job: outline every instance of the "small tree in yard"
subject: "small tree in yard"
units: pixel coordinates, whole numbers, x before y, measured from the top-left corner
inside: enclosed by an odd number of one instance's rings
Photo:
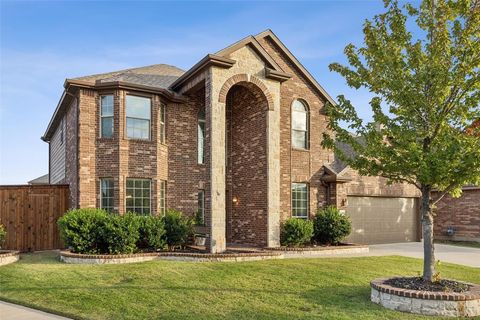
[[[457,1],[437,0],[425,0],[417,7],[407,4],[401,8],[396,1],[385,1],[386,12],[366,21],[364,25],[364,47],[358,48],[351,44],[344,49],[350,66],[344,66],[334,62],[329,69],[340,73],[346,80],[349,86],[358,89],[363,86],[375,95],[370,102],[374,123],[365,123],[360,119],[351,103],[343,96],[338,96],[339,104],[327,106],[330,129],[335,132],[335,137],[328,133],[324,134],[323,146],[334,150],[343,161],[364,175],[386,177],[390,183],[407,183],[416,186],[421,192],[420,210],[424,243],[424,257],[423,280],[431,282],[435,273],[435,263],[433,239],[434,206],[448,193],[454,196],[460,196],[463,184],[480,184],[480,128],[472,125],[480,116],[480,0],[461,0]],[[419,38],[415,38],[406,28],[407,20],[414,18],[418,28]],[[356,155],[349,156],[336,147],[335,140],[350,145]],[[349,129],[341,128],[340,123],[346,123]]]

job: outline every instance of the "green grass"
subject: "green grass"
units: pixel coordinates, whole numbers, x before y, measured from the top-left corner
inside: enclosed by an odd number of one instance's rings
[[[370,288],[369,281],[378,277],[392,275],[417,275],[421,267],[421,260],[402,257],[377,257],[279,260],[233,263],[203,263],[159,261],[119,265],[69,265],[58,262],[56,253],[24,254],[18,263],[0,267],[0,299],[33,307],[79,319],[286,319],[417,319],[422,317],[383,309],[369,301]],[[480,283],[480,269],[442,263],[440,267],[441,276]]]

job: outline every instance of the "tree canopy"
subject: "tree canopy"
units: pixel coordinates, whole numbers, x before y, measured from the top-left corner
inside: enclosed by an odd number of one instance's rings
[[[341,159],[361,174],[386,177],[391,182],[405,182],[415,185],[420,189],[426,186],[443,191],[438,198],[448,193],[458,197],[464,184],[480,184],[480,127],[473,125],[480,117],[480,1],[462,0],[458,1],[436,0],[425,0],[418,7],[408,4],[400,6],[397,1],[387,1],[385,3],[386,12],[366,21],[363,28],[364,44],[358,48],[352,44],[346,45],[345,52],[349,66],[334,63],[330,65],[330,70],[340,73],[351,88],[367,88],[374,96],[370,102],[374,122],[367,123],[360,118],[351,102],[345,96],[338,96],[338,105],[328,105],[326,109],[329,116],[329,126],[335,134],[324,133],[323,145],[334,150]],[[336,146],[335,140],[351,145],[356,156],[349,156]],[[414,20],[417,26],[414,33],[407,28]],[[345,129],[341,123],[347,124]]]

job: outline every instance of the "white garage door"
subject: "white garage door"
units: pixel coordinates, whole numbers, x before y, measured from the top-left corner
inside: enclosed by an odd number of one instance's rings
[[[368,244],[391,243],[402,242],[417,241],[417,229],[419,224],[416,199],[414,198],[397,198],[375,197],[366,197],[348,196],[348,202],[347,213],[350,217],[352,222],[352,233],[346,240],[353,243]]]

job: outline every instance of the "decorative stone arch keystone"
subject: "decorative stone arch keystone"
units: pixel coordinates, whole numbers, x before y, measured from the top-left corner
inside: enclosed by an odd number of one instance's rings
[[[267,100],[268,106],[268,110],[274,110],[274,102],[273,98],[265,84],[258,78],[252,75],[244,74],[236,74],[225,81],[225,82],[220,91],[218,101],[222,103],[226,103],[227,95],[229,91],[234,85],[244,83],[248,83],[253,84],[258,87],[265,96]]]

